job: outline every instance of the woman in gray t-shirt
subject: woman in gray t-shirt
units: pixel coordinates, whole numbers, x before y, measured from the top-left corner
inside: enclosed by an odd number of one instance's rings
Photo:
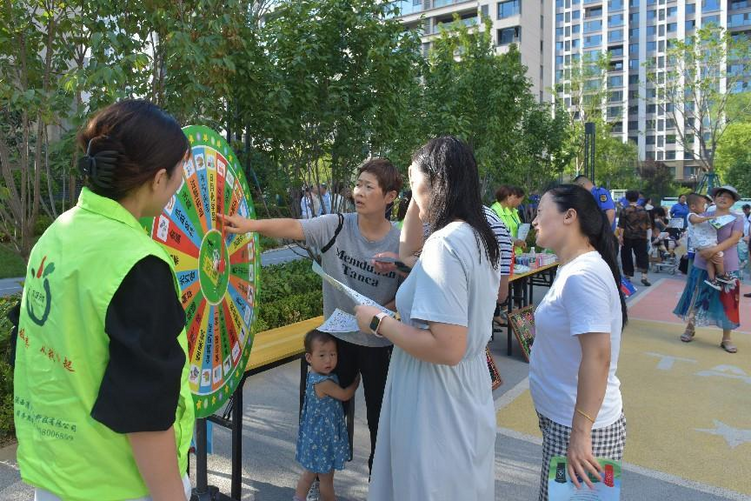
[[[394,309],[394,300],[401,278],[394,272],[380,272],[374,268],[371,257],[386,252],[395,253],[399,251],[399,231],[385,217],[386,206],[394,201],[402,185],[401,176],[391,162],[385,159],[375,158],[366,161],[358,168],[358,177],[354,190],[356,213],[326,215],[303,220],[285,218],[260,220],[246,219],[236,215],[224,217],[229,233],[257,232],[269,237],[299,240],[322,250],[322,266],[325,272],[355,290],[390,309]],[[362,332],[334,334],[338,339],[338,363],[335,372],[342,386],[347,387],[353,382],[357,373],[361,373],[367,411],[367,420],[371,439],[370,468],[373,460],[381,406],[391,351],[391,343]],[[324,315],[327,319],[336,308],[352,313],[355,303],[324,280]],[[341,227],[337,233],[341,218]]]

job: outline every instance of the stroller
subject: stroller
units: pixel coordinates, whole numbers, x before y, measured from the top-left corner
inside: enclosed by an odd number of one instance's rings
[[[651,271],[656,273],[665,272],[671,275],[675,275],[678,270],[680,262],[680,257],[676,251],[682,247],[681,241],[681,237],[683,233],[683,224],[684,222],[682,218],[672,218],[668,227],[653,240],[652,252],[650,259]]]

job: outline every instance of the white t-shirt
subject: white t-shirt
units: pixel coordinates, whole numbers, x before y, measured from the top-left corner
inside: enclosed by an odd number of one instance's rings
[[[537,308],[535,314],[535,338],[531,353],[530,366],[530,390],[535,406],[539,413],[560,424],[571,428],[576,405],[579,366],[581,362],[581,349],[577,335],[593,332],[610,333],[611,349],[611,359],[605,396],[593,428],[602,428],[617,422],[622,412],[622,400],[619,381],[616,374],[622,332],[622,313],[619,293],[610,269],[598,252],[592,251],[581,255],[560,268],[551,287]]]

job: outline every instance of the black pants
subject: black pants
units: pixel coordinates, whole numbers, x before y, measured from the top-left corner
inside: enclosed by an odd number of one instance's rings
[[[352,383],[357,373],[360,372],[365,399],[367,420],[371,442],[371,449],[368,464],[370,472],[372,466],[376,444],[378,425],[392,348],[391,346],[383,347],[366,347],[337,339],[338,349],[338,361],[334,373],[338,376],[341,387],[347,387]],[[349,402],[344,402],[345,415],[348,409]]]
[[[637,269],[645,274],[648,271],[649,263],[647,248],[647,239],[628,239],[624,238],[621,250],[621,258],[623,274],[628,277],[634,277],[634,264],[632,256],[632,252],[635,257]]]

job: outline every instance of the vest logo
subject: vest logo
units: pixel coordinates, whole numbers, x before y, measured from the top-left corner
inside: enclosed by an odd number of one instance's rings
[[[600,201],[603,202],[607,202],[607,195],[603,194],[601,194],[600,197]]]
[[[26,303],[26,309],[30,319],[38,326],[43,326],[47,320],[50,312],[52,299],[48,277],[55,269],[54,263],[50,262],[45,267],[46,256],[44,256],[37,270],[31,269],[31,279],[29,282],[28,295]],[[43,280],[41,290],[39,287],[39,280]],[[41,311],[41,316],[38,315]]]

